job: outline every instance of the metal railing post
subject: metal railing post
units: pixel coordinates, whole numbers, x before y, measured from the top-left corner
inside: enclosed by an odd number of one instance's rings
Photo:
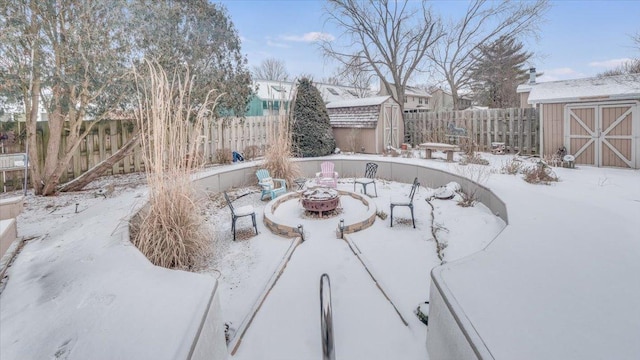
[[[333,331],[332,311],[331,300],[331,292],[329,276],[326,273],[321,276],[320,283],[321,318],[321,331],[323,354],[322,360],[335,360],[335,353]]]

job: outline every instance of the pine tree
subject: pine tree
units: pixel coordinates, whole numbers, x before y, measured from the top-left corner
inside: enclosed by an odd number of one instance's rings
[[[511,36],[502,36],[493,43],[481,46],[479,53],[475,57],[476,63],[471,72],[472,86],[476,102],[480,105],[495,108],[519,107],[519,100],[516,90],[517,86],[525,82],[528,76],[525,64],[533,54],[523,50],[523,44]]]
[[[294,120],[292,126],[292,140],[295,153],[301,157],[312,157],[330,155],[335,149],[335,140],[331,128],[328,114],[324,102],[320,93],[309,78],[303,78],[298,81],[297,88],[297,93],[293,113]]]

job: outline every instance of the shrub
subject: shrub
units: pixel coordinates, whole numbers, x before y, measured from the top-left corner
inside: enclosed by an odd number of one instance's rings
[[[560,180],[550,167],[542,161],[539,161],[535,166],[528,168],[523,171],[524,177],[523,177],[526,182],[534,184],[543,184],[548,185],[552,182],[556,182]]]
[[[245,147],[244,152],[244,156],[246,160],[254,160],[259,154],[259,150],[258,146],[254,145],[250,145],[250,146]]]
[[[500,171],[503,174],[515,175],[521,173],[523,170],[523,166],[522,162],[514,158],[513,158],[504,163],[503,164]]]
[[[278,178],[285,179],[288,187],[293,187],[293,180],[301,176],[301,172],[298,163],[292,161],[293,154],[292,150],[291,133],[289,122],[287,117],[282,117],[282,122],[277,130],[277,134],[273,134],[274,141],[265,151],[264,162],[264,166],[273,178]]]
[[[310,79],[303,78],[298,81],[296,97],[293,105],[292,143],[297,155],[303,157],[312,157],[323,156],[332,154],[336,146],[336,143],[332,132],[326,107],[321,95]]]
[[[464,155],[469,156],[474,156],[477,149],[477,146],[471,137],[465,136],[461,136],[459,139],[459,144],[460,148]]]
[[[231,150],[227,148],[222,148],[224,149],[217,149],[215,153],[215,162],[219,164],[228,164],[232,163],[233,158],[232,156],[232,152]]]
[[[470,155],[467,154],[463,155],[463,156],[460,162],[461,165],[473,164],[482,165],[489,165],[489,161],[483,158],[478,153],[474,153]]]
[[[483,166],[475,166],[458,166],[454,169],[458,174],[469,179],[478,184],[483,185],[487,182],[492,173],[491,168]],[[467,187],[457,191],[461,198],[458,202],[458,206],[466,207],[473,206],[477,201],[477,192],[479,187],[476,185],[468,185]]]

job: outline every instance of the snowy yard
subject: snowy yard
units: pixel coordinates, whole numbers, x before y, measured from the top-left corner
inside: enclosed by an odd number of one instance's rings
[[[370,228],[346,236],[347,241],[335,237],[338,221],[353,211],[349,201],[343,201],[343,213],[327,219],[313,219],[303,215],[301,208],[290,204],[282,208],[286,217],[299,218],[305,232],[305,241],[296,247],[283,272],[245,333],[233,359],[311,359],[320,357],[319,278],[325,272],[331,277],[336,353],[336,359],[427,359],[426,328],[414,314],[415,307],[429,298],[430,270],[440,264],[432,235],[431,208],[425,199],[434,194],[424,182],[414,199],[416,228],[412,228],[408,207],[397,207],[394,211],[394,227],[389,226],[389,218],[378,218]],[[98,336],[103,336],[105,345],[119,340],[115,334],[96,332],[101,323],[98,305],[118,306],[126,315],[127,301],[118,301],[118,294],[105,297],[100,293],[101,281],[110,281],[106,273],[140,259],[125,241],[115,244],[106,240],[145,199],[144,176],[104,178],[86,191],[49,198],[27,197],[24,213],[18,218],[19,236],[35,239],[28,242],[9,271],[0,298],[0,359],[31,358],[78,358],[89,353]],[[444,252],[444,261],[448,263],[482,250],[498,236],[502,244],[511,241],[532,243],[549,232],[560,239],[571,235],[573,227],[565,225],[572,219],[580,219],[580,224],[591,222],[596,237],[607,233],[600,228],[607,224],[615,235],[638,234],[637,220],[640,216],[640,172],[635,170],[583,167],[576,169],[555,169],[561,181],[548,186],[527,184],[519,175],[500,174],[499,170],[510,157],[482,154],[492,165],[478,171],[437,160],[398,158],[399,162],[420,164],[470,176],[485,171],[486,185],[506,202],[509,212],[509,226],[482,204],[464,208],[457,205],[455,200],[432,200],[437,237],[448,245]],[[213,234],[214,252],[198,271],[218,280],[224,321],[229,324],[231,339],[239,335],[238,330],[283,260],[294,241],[271,234],[262,222],[264,204],[255,188],[242,188],[231,191],[242,195],[233,205],[254,205],[257,214],[259,235],[253,235],[250,219],[244,218],[238,221],[239,236],[237,242],[232,241],[230,211],[219,195],[207,202],[206,211]],[[378,180],[378,197],[372,198],[378,210],[389,214],[390,197],[409,193],[410,184]],[[103,258],[100,281],[87,281],[86,267]],[[620,258],[633,269],[640,253],[632,244],[630,252]],[[116,186],[109,198],[95,197],[95,191],[109,182]],[[626,240],[621,247],[614,237],[602,250],[630,249]],[[337,189],[353,191],[352,179],[341,179]],[[171,292],[171,281],[161,284],[152,282],[154,290]],[[154,339],[154,334],[136,334],[132,328],[123,334]],[[638,283],[629,287],[631,298],[640,296]],[[120,294],[130,291],[143,298],[145,289],[125,289]],[[569,203],[574,213],[557,215]],[[573,252],[559,247],[560,254],[570,258]],[[66,265],[63,276],[59,272],[59,262]],[[635,274],[620,274],[631,282]],[[112,320],[126,322],[127,317]],[[113,254],[126,254],[120,259]],[[183,308],[175,316],[186,313]]]

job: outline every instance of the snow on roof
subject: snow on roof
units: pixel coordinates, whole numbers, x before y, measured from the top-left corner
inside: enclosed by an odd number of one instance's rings
[[[357,98],[348,100],[334,101],[327,103],[327,109],[331,108],[352,107],[359,107],[364,106],[379,105],[383,103],[391,97],[387,95],[388,96],[381,96],[361,98]]]
[[[417,96],[426,97],[431,97],[431,96],[427,90],[412,86],[406,86],[405,89],[405,95]]]
[[[291,93],[296,83],[288,81],[276,81],[256,79],[253,84],[258,85],[258,89],[256,93],[257,97],[263,100],[291,100]],[[353,87],[315,82],[314,80],[313,84],[320,92],[325,102],[328,102],[358,98],[359,90]]]
[[[609,100],[623,99],[640,98],[640,74],[629,74],[623,75],[558,81],[529,84],[525,84],[518,86],[518,92],[525,92],[530,89],[528,101],[530,104],[541,103],[596,100]]]

